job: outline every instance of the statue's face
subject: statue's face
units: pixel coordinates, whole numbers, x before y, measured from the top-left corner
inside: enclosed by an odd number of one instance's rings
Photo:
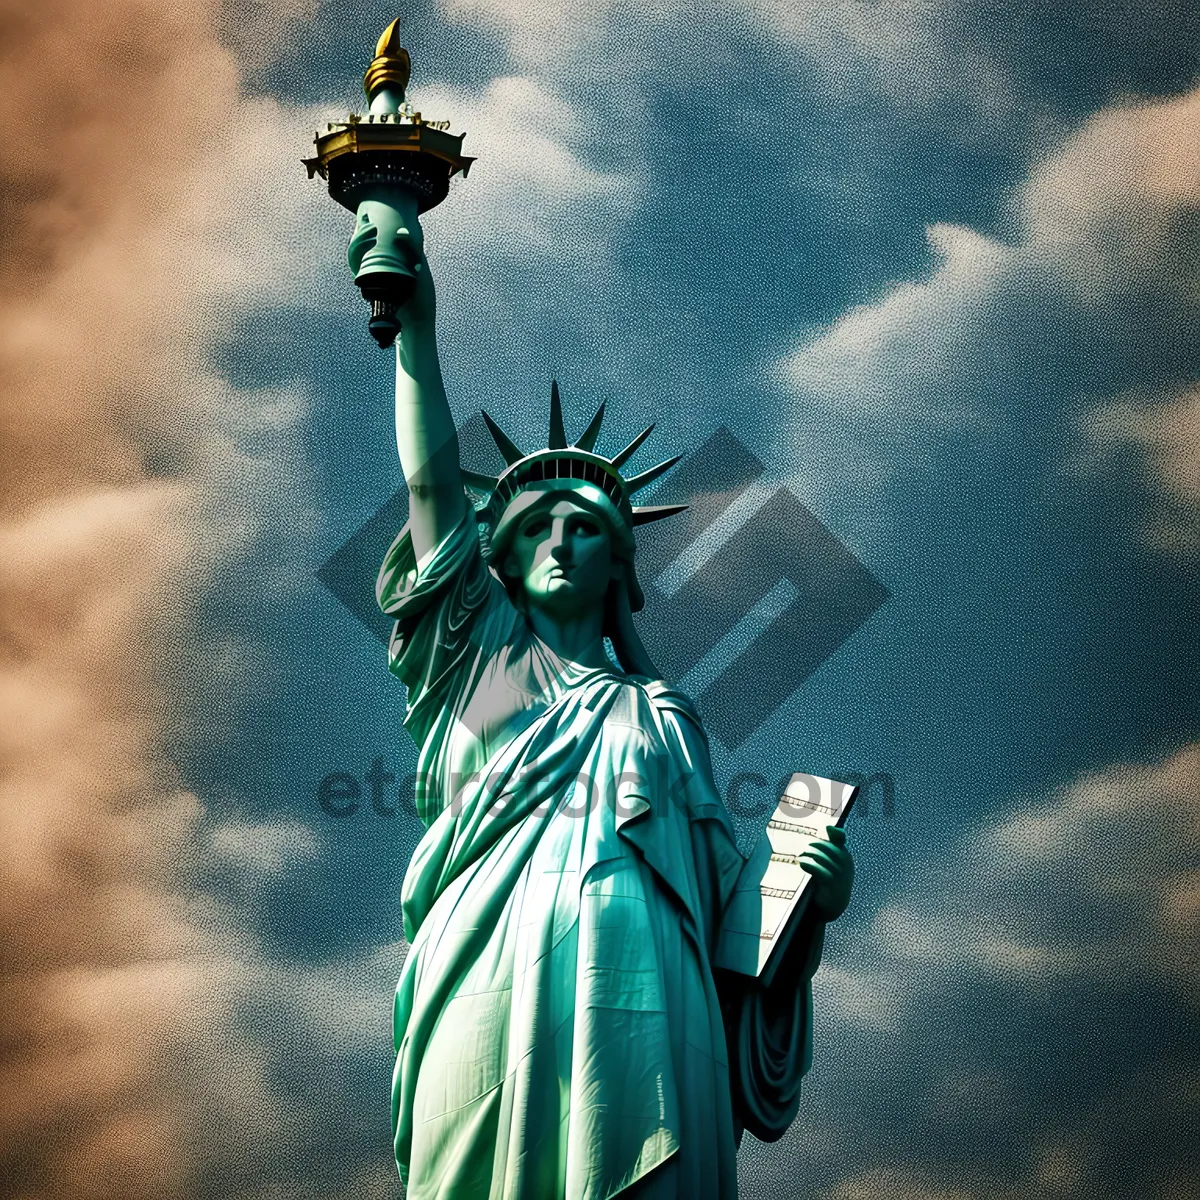
[[[508,578],[521,580],[527,604],[557,618],[571,617],[603,604],[615,570],[610,533],[605,523],[591,511],[565,497],[531,508],[518,522],[504,560],[503,571]]]

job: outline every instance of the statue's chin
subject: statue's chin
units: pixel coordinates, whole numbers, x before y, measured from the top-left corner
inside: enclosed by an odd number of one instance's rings
[[[533,604],[548,616],[556,619],[579,618],[591,610],[601,608],[604,597],[593,596],[580,589],[576,582],[567,577],[555,577],[546,581],[535,596],[530,597]]]

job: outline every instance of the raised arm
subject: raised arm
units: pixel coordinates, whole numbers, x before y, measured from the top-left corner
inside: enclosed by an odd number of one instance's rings
[[[397,442],[402,469],[410,494],[410,528],[414,553],[418,561],[460,523],[467,505],[460,474],[457,435],[442,380],[436,337],[436,298],[429,267],[418,240],[412,244],[417,283],[409,302],[400,310],[401,332],[396,342],[397,362],[395,407]]]

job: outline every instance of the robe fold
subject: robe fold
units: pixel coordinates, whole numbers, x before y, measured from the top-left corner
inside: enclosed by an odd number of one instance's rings
[[[377,602],[395,621],[388,662],[409,691],[406,725],[419,747],[416,804],[426,829],[405,876],[401,909],[409,949],[395,995],[392,1114],[396,1163],[411,1200],[633,1200],[730,1200],[737,1195],[736,1152],[744,1128],[767,1141],[781,1136],[796,1114],[802,1077],[811,1062],[811,978],[819,962],[822,925],[799,930],[773,988],[714,970],[709,962],[721,916],[745,860],[712,777],[706,738],[691,701],[664,682],[564,661],[536,636],[482,559],[475,517],[468,509],[462,523],[417,564],[407,526],[391,545],[378,578]]]

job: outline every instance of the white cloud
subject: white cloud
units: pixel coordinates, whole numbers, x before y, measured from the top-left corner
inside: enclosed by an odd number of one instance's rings
[[[828,1200],[981,1200],[981,1193],[972,1187],[942,1186],[930,1174],[902,1168],[874,1168],[845,1179],[824,1194]],[[989,1197],[998,1194],[989,1189],[985,1194]]]
[[[972,978],[1035,984],[1041,989],[1123,987],[1131,975],[1155,979],[1188,995],[1196,995],[1195,947],[1200,936],[1200,877],[1194,865],[1200,848],[1200,744],[1193,744],[1158,762],[1116,765],[1084,776],[1046,797],[1020,803],[991,823],[971,829],[933,861],[912,869],[913,886],[902,890],[877,914],[855,959],[866,971],[825,971],[817,977],[820,1007],[854,1029],[897,1031],[912,1019],[931,986],[943,993],[969,987]]]
[[[1032,170],[1012,202],[1016,239],[1006,244],[962,226],[939,224],[927,229],[936,264],[927,279],[899,283],[874,302],[854,308],[765,368],[784,391],[792,413],[783,441],[809,440],[814,420],[830,432],[821,445],[833,476],[878,478],[919,469],[949,431],[968,436],[1005,429],[1011,420],[1001,381],[1062,341],[1066,331],[1082,328],[1096,353],[1117,364],[1123,337],[1162,338],[1165,352],[1182,338],[1200,304],[1200,286],[1191,227],[1200,206],[1200,89],[1182,97],[1157,103],[1130,102],[1099,112]],[[1197,411],[1194,389],[1187,388],[1157,404],[1109,402],[1083,421],[1090,441],[1141,447],[1178,510],[1153,523],[1152,538],[1165,549],[1194,547],[1196,484]],[[1058,364],[1043,374],[1052,393],[1046,407],[1097,404]],[[1136,335],[1121,328],[1132,310],[1145,324]],[[810,494],[820,483],[804,481]]]
[[[1097,303],[1132,283],[1181,288],[1181,300],[1200,298],[1194,279],[1176,280],[1171,273],[1177,221],[1200,206],[1200,167],[1195,146],[1200,144],[1200,89],[1181,98],[1156,104],[1132,103],[1101,111],[1052,154],[1032,168],[1013,205],[1021,237],[1008,246],[960,225],[934,224],[926,231],[938,265],[926,281],[900,283],[876,302],[852,310],[807,345],[785,358],[780,368],[798,384],[833,389],[838,384],[859,395],[864,374],[918,372],[918,378],[937,378],[945,391],[956,354],[988,334],[988,313],[999,294],[1036,278],[1058,292],[1060,304]]]
[[[966,33],[953,4],[936,0],[896,0],[884,5],[865,0],[836,0],[832,4],[802,5],[783,0],[735,0],[729,7],[752,25],[764,24],[782,43],[803,53],[809,62],[822,70],[828,88],[846,96],[860,95],[869,83],[904,106],[925,106],[949,97],[966,105],[968,120],[995,122],[1010,113],[1016,99],[1011,80],[985,48]]]
[[[1185,1153],[1145,1151],[1141,1138],[1195,1127],[1197,1075],[1169,1001],[1148,1045],[1130,1050],[1109,1040],[1116,1029],[1151,1026],[1154,1012],[1126,1011],[1133,997],[1173,990],[1185,1015],[1197,1001],[1196,947],[1200,938],[1200,743],[1155,762],[1118,764],[1086,774],[1048,794],[1014,802],[1006,813],[904,863],[908,881],[865,930],[832,928],[814,987],[817,1049],[798,1120],[784,1142],[767,1148],[748,1140],[740,1159],[746,1197],[782,1195],[801,1165],[809,1192],[826,1200],[1013,1200],[1030,1195],[1087,1200],[1128,1195],[1194,1196],[1198,1179]],[[860,894],[870,895],[869,872],[883,868],[859,854]],[[847,1135],[857,1137],[854,1155],[844,1153]],[[1087,1086],[1073,1091],[1076,1074],[1088,1078]]]
[[[480,95],[470,95],[438,86],[424,87],[413,99],[429,118],[450,120],[453,131],[467,130],[464,151],[477,157],[466,180],[457,180],[447,200],[424,220],[436,252],[462,261],[461,269],[479,272],[490,257],[501,255],[509,272],[512,260],[534,255],[558,259],[580,256],[605,258],[621,234],[623,223],[640,198],[640,182],[628,172],[602,171],[589,165],[579,148],[587,144],[589,132],[580,114],[570,104],[530,77],[508,76],[492,79]]]
[[[510,54],[524,67],[533,68],[560,62],[599,44],[610,34],[613,18],[621,12],[617,0],[588,0],[584,3],[574,3],[570,0],[523,0],[517,3],[506,3],[502,0],[440,0],[439,7],[449,20],[475,27],[489,27],[505,36]],[[635,20],[653,14],[656,5],[650,3],[631,15]]]
[[[323,1052],[351,1055],[358,1051],[390,1047],[392,1010],[391,998],[407,951],[407,943],[397,942],[380,946],[365,954],[349,956],[316,967],[280,965],[277,982],[280,992],[294,998],[300,1022],[311,1033]]]
[[[317,858],[320,845],[311,828],[296,821],[280,821],[271,823],[229,822],[218,825],[209,835],[210,845],[217,858],[233,865],[254,876],[265,877],[279,876],[293,866]]]
[[[803,5],[781,0],[730,0],[701,11],[681,0],[652,0],[634,5],[610,0],[517,0],[441,0],[440,8],[449,19],[477,27],[482,23],[503,35],[511,58],[533,73],[569,73],[572,64],[586,59],[610,62],[614,76],[620,76],[626,57],[636,61],[695,54],[693,36],[698,21],[706,21],[717,38],[744,31],[769,37],[813,67],[829,92],[851,97],[873,87],[906,106],[924,105],[949,96],[968,105],[972,118],[997,120],[1012,108],[1016,97],[1006,72],[953,21],[954,5],[923,0],[897,0],[887,5],[858,0]],[[683,39],[676,35],[680,25],[687,29]]]
[[[354,294],[343,251],[352,223],[352,216],[330,199],[322,179],[309,180],[300,158],[313,154],[313,133],[343,116],[326,105],[298,106],[262,96],[244,98],[231,110],[220,140],[197,165],[196,184],[184,197],[179,210],[157,235],[179,243],[191,286],[204,298],[210,319],[218,321],[230,308],[239,313],[276,305],[322,308],[334,307]],[[199,242],[206,246],[205,256],[186,253]]]
[[[1141,455],[1150,476],[1162,495],[1162,503],[1145,514],[1144,523],[1147,539],[1165,552],[1191,556],[1200,552],[1200,384],[1177,389],[1169,396],[1152,399],[1130,396],[1104,403],[1082,415],[1079,424],[1084,443],[1073,465],[1082,472],[1111,469],[1118,453],[1130,447]]]
[[[1029,253],[1043,257],[1081,303],[1092,303],[1116,291],[1159,281],[1181,289],[1181,299],[1200,299],[1200,278],[1175,277],[1177,247],[1188,240],[1188,228],[1180,229],[1180,220],[1194,217],[1200,204],[1200,93],[1200,89],[1166,101],[1130,101],[1101,110],[1033,170],[1017,198],[1017,210],[1024,227]]]
[[[346,115],[334,102],[300,106],[261,96],[243,99],[230,114],[221,138],[196,165],[196,185],[154,233],[149,255],[177,254],[188,284],[217,330],[233,315],[278,305],[337,311],[358,300],[344,254],[352,228],[352,216],[332,200],[322,179],[309,180],[299,159],[312,152],[313,134]],[[637,173],[593,168],[584,155],[590,132],[579,112],[543,83],[524,75],[491,79],[481,92],[472,94],[434,83],[418,87],[409,97],[429,120],[450,120],[452,132],[466,131],[464,152],[476,158],[466,179],[456,176],[444,204],[422,218],[435,269],[477,279],[500,258],[509,272],[513,260],[586,258],[591,263],[609,256],[641,194]],[[193,252],[198,242],[206,247],[202,257]]]
[[[1136,406],[1129,402],[1117,403],[1096,409],[1087,419],[1088,430],[1095,439],[1103,441],[1130,441],[1143,447],[1165,491],[1181,500],[1200,502],[1200,385],[1193,385],[1158,403]]]
[[[773,374],[790,388],[802,393],[806,402],[823,402],[851,415],[886,412],[895,422],[916,418],[925,426],[943,424],[956,427],[971,416],[968,409],[947,399],[945,382],[965,344],[980,336],[987,316],[987,298],[1004,280],[1016,257],[1015,250],[965,227],[945,224],[930,226],[926,235],[939,263],[928,280],[901,283],[877,302],[856,307],[773,366]]]

